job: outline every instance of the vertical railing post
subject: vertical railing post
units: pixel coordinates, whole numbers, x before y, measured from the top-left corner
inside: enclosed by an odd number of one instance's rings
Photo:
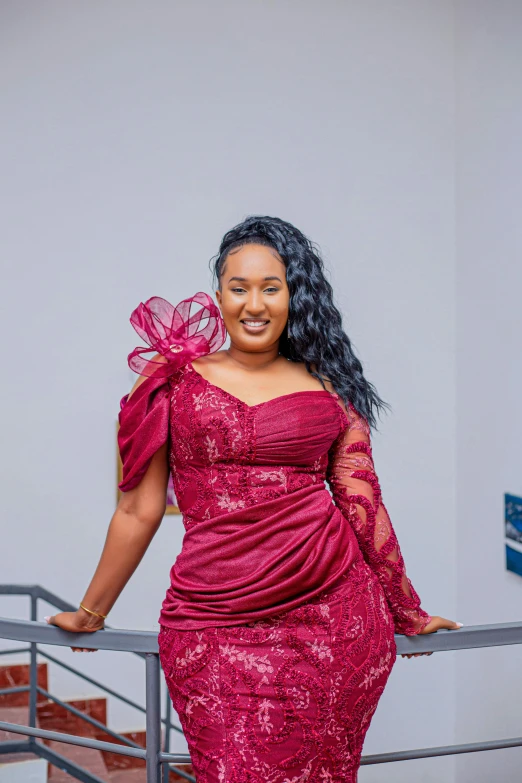
[[[155,653],[146,653],[146,765],[147,783],[161,783],[160,773],[161,769],[161,763],[159,757],[161,750],[161,713],[160,690],[160,670],[159,655]]]
[[[166,696],[166,702],[165,719],[166,723],[164,733],[165,738],[163,749],[165,753],[170,753],[170,736],[171,712],[171,701],[168,686],[165,686]],[[162,764],[163,769],[162,778],[163,783],[169,783],[170,768],[168,764]]]
[[[29,695],[29,705],[28,726],[36,729],[37,712],[36,708],[37,702],[37,642],[30,642],[30,649],[29,685],[30,686]],[[31,621],[37,621],[37,601],[38,597],[36,591],[37,588],[33,588],[30,596],[31,610]],[[29,740],[31,745],[36,745],[36,739],[32,736]]]

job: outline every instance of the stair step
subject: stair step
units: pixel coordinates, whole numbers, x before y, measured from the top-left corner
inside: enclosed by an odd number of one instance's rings
[[[81,718],[69,712],[66,708],[51,701],[48,701],[37,707],[38,722],[40,727],[47,730],[57,731],[78,736],[96,738],[97,729]],[[55,741],[43,740],[47,746],[104,780],[108,781],[108,771],[101,752],[97,750]],[[96,697],[83,699],[70,699],[65,702],[102,723],[106,723],[107,715],[107,701],[105,697]],[[49,764],[49,777],[50,783],[68,783],[72,780],[69,774],[55,766]]]
[[[110,752],[103,751],[103,756],[106,766],[109,771],[127,770],[137,768],[144,768],[146,764],[145,760]],[[146,744],[146,731],[135,731],[133,732],[119,732],[125,737],[133,741],[144,748]],[[124,744],[107,733],[96,729],[95,734],[96,739],[101,741],[112,742],[116,744]]]
[[[187,783],[186,778],[183,778],[172,771],[171,770],[169,778],[169,783]],[[194,771],[193,770],[192,765],[178,765],[182,771],[195,777]]]
[[[98,730],[86,721],[70,712],[64,707],[49,700],[37,705],[37,714],[40,727],[44,729],[58,731],[71,734],[94,737]],[[81,699],[69,699],[65,702],[83,713],[105,724],[107,723],[107,701],[105,696]]]
[[[28,726],[28,706],[0,706],[0,721]],[[26,735],[0,730],[0,742],[16,740],[26,740],[29,738]],[[21,760],[22,754],[10,754],[9,755],[16,756],[17,760]],[[0,764],[6,759],[7,754],[0,756]],[[23,754],[23,756],[29,755],[32,759],[34,754]]]
[[[25,685],[29,685],[30,677],[30,668],[29,664],[8,664],[0,666],[0,688],[7,688]],[[0,707],[12,707],[29,705],[29,692],[24,693],[6,694],[0,694]],[[37,663],[37,684],[43,689],[48,690],[48,663]],[[37,693],[37,702],[45,701],[45,697]]]
[[[45,744],[51,749],[75,763],[105,781],[109,780],[107,769],[103,760],[101,752],[97,750],[68,744],[61,742],[44,740]],[[70,775],[57,767],[49,763],[48,768],[49,783],[69,783],[72,779]]]
[[[128,770],[117,770],[109,773],[109,779],[110,783],[146,783],[146,769],[130,769]],[[186,779],[183,778],[171,771],[169,778],[169,783],[186,783]],[[189,774],[194,775],[191,766],[187,765],[184,766],[180,765],[181,769]]]
[[[37,740],[107,781],[114,783],[146,783],[145,761],[109,752],[103,752],[50,740]],[[53,702],[38,694],[37,709],[37,726],[44,729],[93,738],[118,744],[118,740]],[[0,720],[27,726],[29,693],[0,695]],[[102,723],[107,724],[107,697],[90,698],[65,700],[67,703]],[[9,664],[0,667],[0,687],[12,687],[29,684],[29,664]],[[69,783],[73,778],[62,770],[48,764],[49,783]],[[33,753],[0,755],[0,764],[38,759]],[[39,686],[48,690],[48,663],[38,663],[37,676]],[[146,731],[120,732],[141,746],[146,747]],[[25,739],[24,735],[0,731],[0,742],[9,739]],[[185,779],[170,771],[169,783],[182,783]],[[180,765],[181,770],[194,775],[191,765]]]
[[[0,783],[37,783],[48,780],[48,770],[47,763],[36,754],[25,752],[23,753],[14,753],[0,754]],[[24,725],[28,724],[29,713],[28,706],[14,706],[10,707],[0,706],[0,721]],[[11,740],[27,740],[27,736],[12,732],[0,731],[0,742]]]
[[[146,769],[136,768],[135,769],[119,770],[113,771],[109,773],[109,779],[110,783],[146,783]]]

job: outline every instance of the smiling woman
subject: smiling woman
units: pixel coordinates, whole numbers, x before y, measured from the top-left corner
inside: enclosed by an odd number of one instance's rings
[[[230,349],[199,358],[194,368],[209,381],[241,399],[245,389],[251,389],[262,401],[298,390],[302,391],[327,389],[327,378],[313,377],[303,361],[292,361],[280,354],[279,344],[282,336],[288,330],[290,293],[286,280],[285,266],[279,254],[271,246],[250,242],[230,251],[221,272],[219,285],[216,296],[231,343]],[[250,405],[257,405],[256,399],[248,401]]]
[[[408,577],[395,533],[383,502],[372,456],[370,433],[378,412],[386,406],[365,376],[344,330],[317,250],[299,230],[278,218],[253,216],[227,232],[213,261],[218,306],[202,291],[174,307],[156,296],[136,308],[130,321],[150,347],[135,349],[128,359],[142,377],[121,401],[119,442],[123,465],[122,497],[111,523],[102,559],[81,604],[100,614],[62,613],[51,620],[67,630],[97,630],[141,558],[163,517],[168,476],[172,476],[185,530],[182,549],[174,563],[160,613],[159,652],[166,680],[186,737],[198,783],[318,781],[325,783],[356,783],[364,739],[396,658],[395,632],[410,635],[458,628],[455,622],[425,612]],[[192,304],[202,304],[202,310],[191,316]],[[230,347],[219,351],[228,331]],[[149,349],[156,353],[149,361],[142,357]]]

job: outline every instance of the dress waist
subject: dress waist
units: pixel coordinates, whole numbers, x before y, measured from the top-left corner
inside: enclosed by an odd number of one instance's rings
[[[159,620],[160,624],[183,630],[214,626],[237,625],[271,616],[298,606],[334,584],[361,553],[355,534],[324,486],[311,484],[286,495],[202,521],[187,530],[184,537],[182,549],[170,572],[170,584],[163,602]]]

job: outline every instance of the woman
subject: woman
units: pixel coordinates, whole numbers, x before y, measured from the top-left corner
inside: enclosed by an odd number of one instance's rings
[[[225,234],[214,262],[218,308],[202,292],[174,307],[156,297],[135,309],[130,321],[151,348],[136,348],[128,364],[142,376],[121,402],[119,444],[123,464],[122,497],[111,522],[100,563],[78,611],[49,617],[50,622],[71,631],[97,631],[144,554],[163,517],[169,471],[172,475],[185,529],[182,550],[171,569],[170,584],[160,611],[159,654],[172,699],[185,733],[198,783],[345,783],[356,782],[364,738],[396,658],[395,633],[414,635],[461,627],[458,623],[426,613],[406,573],[403,558],[382,498],[372,459],[370,428],[376,425],[375,411],[386,406],[365,376],[346,335],[316,248],[295,226],[276,218],[252,216]],[[189,313],[194,302],[204,306],[195,316]],[[231,347],[219,351],[228,330]],[[149,361],[142,355],[152,349],[157,353]]]

